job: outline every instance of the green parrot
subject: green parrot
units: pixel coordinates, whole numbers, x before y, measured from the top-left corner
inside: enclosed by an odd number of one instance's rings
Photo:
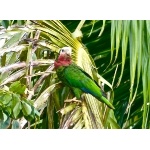
[[[62,47],[64,48],[60,49],[59,55],[57,59],[55,60],[54,64],[57,75],[60,81],[62,81],[62,83],[66,85],[72,89],[77,99],[81,99],[81,96],[84,91],[84,93],[88,93],[90,94],[100,101],[106,104],[109,108],[114,109],[115,109],[113,105],[109,102],[109,100],[104,97],[103,94],[103,93],[100,87],[91,77],[88,73],[87,73],[81,68],[72,62],[71,58],[71,54],[72,50],[71,47]]]

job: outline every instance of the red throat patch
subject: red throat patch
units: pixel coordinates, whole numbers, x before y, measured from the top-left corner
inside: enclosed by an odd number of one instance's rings
[[[55,60],[54,65],[56,69],[61,66],[67,66],[71,64],[72,63],[71,58],[70,56],[63,54],[59,55],[59,56],[57,60]]]

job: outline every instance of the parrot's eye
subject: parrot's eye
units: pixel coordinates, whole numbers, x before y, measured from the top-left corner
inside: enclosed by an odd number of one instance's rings
[[[60,50],[63,52],[64,52],[64,49]]]

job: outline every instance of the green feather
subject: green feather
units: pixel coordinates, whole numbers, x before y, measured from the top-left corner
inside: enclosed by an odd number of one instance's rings
[[[83,69],[78,66],[74,64],[70,64],[69,66],[62,66],[58,67],[56,71],[59,79],[66,85],[70,87],[74,92],[77,99],[81,98],[81,93],[83,92],[88,93],[92,95],[96,98],[102,102],[107,104],[110,108],[114,109],[113,105],[103,96],[103,93],[98,85]]]

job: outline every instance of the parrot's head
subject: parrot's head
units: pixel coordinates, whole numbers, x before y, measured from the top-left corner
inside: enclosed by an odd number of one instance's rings
[[[57,68],[60,66],[67,66],[71,64],[71,58],[72,48],[70,47],[64,47],[60,49],[58,58],[56,59],[54,63],[56,69]]]
[[[72,49],[71,47],[64,47],[62,48],[61,48],[59,52],[59,56],[62,55],[68,57],[66,56],[71,57]]]

